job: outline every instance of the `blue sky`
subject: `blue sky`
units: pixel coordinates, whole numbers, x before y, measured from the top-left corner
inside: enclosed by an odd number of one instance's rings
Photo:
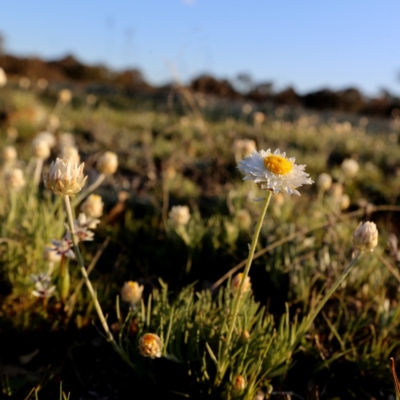
[[[0,17],[0,31],[5,36],[7,52],[22,55],[37,55],[46,58],[57,58],[71,52],[84,62],[95,63],[101,62],[113,68],[139,67],[149,81],[157,84],[172,80],[173,69],[184,83],[204,71],[230,80],[242,72],[249,73],[256,82],[274,81],[277,90],[292,84],[300,93],[324,87],[340,89],[350,86],[358,87],[368,94],[375,94],[383,87],[400,94],[400,50],[398,41],[400,36],[400,2],[396,0],[337,0],[333,1],[309,0],[79,0],[2,0]]]

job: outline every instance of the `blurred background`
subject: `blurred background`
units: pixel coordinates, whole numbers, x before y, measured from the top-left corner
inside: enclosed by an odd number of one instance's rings
[[[111,2],[90,0],[81,3],[75,0],[55,3],[48,0],[40,0],[33,2],[3,1],[0,19],[1,47],[0,67],[4,69],[10,81],[27,76],[33,83],[42,77],[50,82],[93,85],[97,91],[111,85],[125,91],[154,92],[177,81],[197,91],[215,95],[258,102],[269,101],[278,105],[301,106],[312,109],[332,109],[387,117],[398,111],[400,88],[400,64],[397,39],[400,4],[394,0],[389,0],[382,3],[374,1],[338,1],[329,3],[312,0],[299,2],[254,0],[250,1],[168,0],[136,1],[119,0]]]

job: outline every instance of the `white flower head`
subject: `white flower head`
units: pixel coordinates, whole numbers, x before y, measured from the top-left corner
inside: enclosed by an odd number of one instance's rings
[[[169,218],[172,223],[175,227],[179,226],[183,226],[188,224],[191,217],[189,209],[189,207],[185,205],[183,206],[177,205],[179,206],[173,206],[170,211],[169,214]]]
[[[103,202],[101,196],[95,194],[91,194],[82,204],[80,208],[81,211],[91,218],[98,218],[102,216],[103,212],[104,203]]]
[[[84,163],[79,165],[68,159],[62,159],[58,158],[50,164],[50,170],[43,175],[45,188],[50,190],[55,194],[59,196],[72,196],[80,191],[84,185],[87,178],[83,173]]]
[[[289,194],[293,194],[300,195],[296,188],[305,184],[312,184],[313,182],[307,173],[304,173],[305,165],[295,165],[295,158],[286,158],[286,152],[281,153],[279,149],[272,153],[270,149],[266,151],[260,149],[260,153],[255,149],[250,155],[239,162],[238,169],[247,174],[242,180],[252,180],[260,185],[262,189],[268,190],[274,193],[285,192]]]
[[[365,222],[364,224],[360,222],[360,223],[353,235],[353,244],[356,249],[367,252],[372,252],[378,243],[378,231],[375,223],[371,222]]]

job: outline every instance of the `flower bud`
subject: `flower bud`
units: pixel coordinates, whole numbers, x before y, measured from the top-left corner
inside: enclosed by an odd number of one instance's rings
[[[157,357],[161,357],[161,340],[159,336],[155,334],[151,333],[147,333],[141,337],[139,341],[139,350],[140,354],[146,357],[154,358]]]
[[[232,290],[235,292],[239,290],[243,276],[243,273],[238,273],[232,280]],[[251,285],[250,278],[251,277],[247,276],[244,282],[242,290],[243,293],[247,292],[251,290]]]
[[[1,67],[0,69],[0,87],[2,87],[6,85],[7,83],[7,77],[5,72]]]
[[[17,158],[17,152],[14,146],[5,146],[3,150],[3,158],[5,162],[12,162],[16,160]]]
[[[329,174],[325,173],[321,173],[318,177],[316,182],[319,189],[324,192],[328,191],[331,188],[332,184],[332,178]]]
[[[190,220],[191,217],[188,206],[173,206],[170,211],[169,214],[169,218],[174,227],[183,226],[188,224]]]
[[[341,167],[343,174],[347,177],[351,178],[356,176],[358,172],[359,168],[359,165],[357,161],[353,159],[345,159],[342,163]]]
[[[121,290],[121,296],[122,300],[129,303],[133,306],[137,304],[141,300],[144,287],[143,285],[139,285],[138,283],[133,281],[128,281],[130,282],[125,282],[125,283]]]
[[[32,142],[32,148],[33,156],[39,159],[43,160],[47,159],[50,155],[50,148],[47,142],[48,141],[46,141],[39,137],[36,137]]]
[[[99,218],[102,216],[104,203],[103,204],[101,196],[95,194],[91,194],[82,204],[80,208],[82,212],[84,212],[88,217],[93,218]]]
[[[62,89],[61,91],[60,89],[59,95],[58,97],[60,102],[64,103],[68,103],[71,101],[72,97],[72,92],[68,89]]]
[[[73,146],[63,146],[61,150],[61,158],[66,158],[73,162],[77,163],[77,165],[80,161],[80,157],[79,152],[77,148]]]
[[[100,173],[107,175],[111,175],[115,173],[118,167],[118,158],[116,153],[110,152],[106,152],[98,159],[97,164],[97,169],[98,169]]]
[[[377,245],[378,241],[378,231],[374,222],[365,222],[364,224],[360,222],[360,223],[353,235],[353,244],[355,248],[361,251],[372,252]]]
[[[12,191],[17,191],[21,189],[21,188],[25,186],[25,181],[22,170],[18,168],[13,168],[11,169],[6,171],[5,175],[5,179],[7,187]]]
[[[235,379],[233,387],[234,391],[239,392],[243,391],[246,387],[247,386],[247,382],[246,378],[242,375],[237,375]]]

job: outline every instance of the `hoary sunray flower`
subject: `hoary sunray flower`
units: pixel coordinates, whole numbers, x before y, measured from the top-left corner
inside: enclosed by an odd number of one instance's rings
[[[71,196],[79,192],[85,184],[87,177],[83,173],[84,163],[79,165],[68,159],[62,159],[58,158],[50,164],[50,170],[43,175],[45,187],[50,190],[55,194],[59,196]]]
[[[295,158],[287,158],[285,152],[281,153],[279,149],[275,150],[273,154],[269,148],[267,151],[261,150],[260,151],[254,150],[250,155],[239,162],[238,169],[247,174],[242,180],[252,180],[260,185],[262,189],[268,190],[274,193],[285,192],[289,194],[293,194],[300,195],[296,188],[305,184],[312,184],[313,182],[307,173],[304,170],[306,165],[299,165],[295,164]]]

